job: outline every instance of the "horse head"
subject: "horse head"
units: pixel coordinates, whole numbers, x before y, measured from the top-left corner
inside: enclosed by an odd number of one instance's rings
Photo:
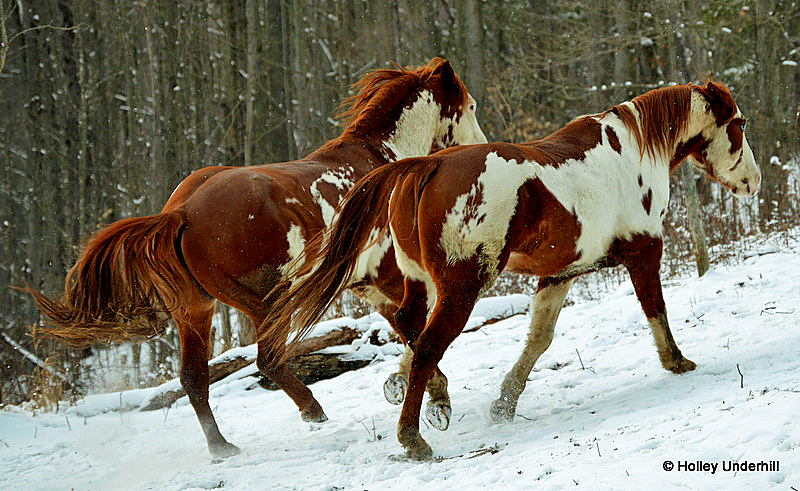
[[[692,86],[693,91],[699,96],[695,100],[701,101],[705,117],[705,125],[700,131],[692,150],[688,156],[696,168],[731,191],[736,197],[751,196],[757,193],[761,180],[761,173],[744,133],[747,121],[736,104],[728,89],[723,85],[709,82],[701,86]]]
[[[435,148],[445,148],[456,145],[484,143],[488,141],[479,125],[476,114],[477,108],[476,102],[453,69],[449,61],[434,57],[429,63],[430,73],[423,86],[432,93],[434,100],[440,108],[440,117],[433,144]]]

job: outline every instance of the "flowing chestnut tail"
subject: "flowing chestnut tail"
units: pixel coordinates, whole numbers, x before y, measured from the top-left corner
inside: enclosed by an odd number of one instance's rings
[[[32,329],[34,337],[52,338],[74,347],[84,347],[94,342],[119,342],[151,338],[164,332],[171,307],[177,305],[181,291],[192,279],[178,252],[180,235],[185,223],[183,212],[176,211],[152,216],[130,218],[112,224],[93,235],[88,241],[76,263],[67,274],[64,293],[61,300],[53,300],[27,286],[23,289],[32,295],[37,306],[48,318],[43,326],[35,325]]]
[[[286,340],[293,329],[297,332],[290,343],[296,343],[309,333],[339,295],[351,285],[350,280],[361,254],[387,233],[389,200],[398,180],[406,176],[414,176],[418,193],[438,166],[439,160],[429,157],[407,159],[375,169],[362,178],[347,194],[339,206],[336,218],[331,227],[315,235],[306,245],[303,256],[298,259],[304,262],[294,277],[295,283],[289,277],[277,285],[267,297],[269,302],[276,307],[263,323],[260,330],[259,341],[266,341],[268,350],[276,357],[270,363],[277,364],[286,361]]]

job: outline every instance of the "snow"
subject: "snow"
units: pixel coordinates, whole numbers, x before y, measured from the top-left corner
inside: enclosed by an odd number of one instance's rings
[[[252,389],[254,379],[232,376],[212,386],[210,400],[223,434],[244,452],[219,463],[211,459],[198,423],[184,396],[168,410],[145,412],[134,410],[154,389],[91,396],[65,412],[39,413],[12,406],[0,412],[0,489],[295,489],[312,490],[367,489],[597,489],[800,489],[800,426],[794,423],[800,398],[800,336],[796,335],[800,319],[800,236],[795,235],[749,246],[735,262],[717,266],[702,278],[671,278],[664,290],[673,334],[684,355],[698,363],[696,371],[678,376],[662,370],[642,312],[628,283],[595,301],[578,301],[563,309],[552,345],[539,361],[519,402],[514,423],[493,425],[487,408],[498,395],[500,382],[521,351],[527,332],[526,295],[483,300],[472,319],[498,317],[500,309],[513,316],[457,338],[439,365],[447,376],[454,411],[449,430],[440,432],[421,423],[421,431],[440,461],[417,463],[391,457],[403,454],[395,436],[399,407],[386,403],[381,384],[396,368],[400,350],[396,344],[367,348],[363,338],[353,342],[352,351],[373,349],[374,362],[364,368],[310,386],[331,420],[320,424],[303,423],[293,403],[283,393]],[[731,463],[766,463],[766,469],[731,471]],[[337,322],[369,322],[370,329],[385,329],[378,317]],[[673,471],[663,470],[666,460],[674,463]]]

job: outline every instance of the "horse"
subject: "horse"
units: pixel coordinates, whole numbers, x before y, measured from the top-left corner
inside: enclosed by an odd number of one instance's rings
[[[503,269],[540,277],[533,300],[530,330],[523,354],[506,377],[490,410],[494,421],[511,421],[532,367],[552,341],[555,324],[570,285],[576,277],[607,267],[625,265],[654,338],[662,366],[675,374],[695,370],[696,364],[683,356],[670,332],[659,273],[662,250],[662,223],[669,199],[669,175],[686,158],[701,172],[739,197],[755,195],[762,177],[744,133],[746,121],[726,86],[711,81],[700,85],[679,85],[652,90],[600,113],[578,117],[545,138],[524,144],[498,143],[455,147],[427,156],[408,159],[371,171],[348,192],[331,227],[312,242],[320,244],[306,251],[308,264],[299,281],[282,292],[278,301],[284,306],[277,318],[294,318],[297,340],[343,289],[364,281],[363,265],[375,260],[370,256],[390,241],[403,282],[404,297],[395,315],[395,325],[412,351],[408,387],[398,424],[398,438],[410,459],[431,459],[432,449],[419,433],[420,408],[425,384],[447,348],[461,332],[477,299],[488,290]],[[273,322],[271,329],[286,329],[289,323]],[[284,336],[270,333],[273,340]]]
[[[348,122],[342,134],[306,157],[295,161],[246,167],[213,166],[197,170],[179,184],[159,214],[120,220],[93,234],[65,278],[65,292],[60,300],[53,300],[27,286],[39,309],[49,318],[45,326],[34,327],[34,336],[52,338],[78,348],[97,341],[118,342],[162,335],[168,315],[177,325],[181,347],[180,379],[202,427],[213,458],[225,458],[241,451],[222,436],[208,402],[210,337],[215,298],[252,318],[258,339],[257,367],[295,401],[303,420],[318,422],[328,420],[320,404],[284,363],[270,366],[266,361],[275,357],[260,330],[274,305],[266,296],[278,282],[293,276],[292,263],[301,253],[306,241],[330,224],[337,204],[358,179],[371,170],[410,156],[427,155],[432,149],[487,141],[476,119],[476,103],[448,61],[436,57],[424,66],[373,71],[354,84],[355,93],[343,103],[340,117]],[[391,320],[394,313],[377,307]],[[271,345],[285,345],[286,337],[276,341]]]

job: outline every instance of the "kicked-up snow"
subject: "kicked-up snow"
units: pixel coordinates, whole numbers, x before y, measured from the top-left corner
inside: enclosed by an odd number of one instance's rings
[[[450,428],[444,433],[422,424],[421,431],[439,459],[424,463],[404,461],[395,433],[400,408],[384,401],[381,385],[399,361],[400,346],[372,347],[373,364],[310,386],[331,420],[320,424],[303,423],[294,404],[282,392],[248,389],[254,380],[231,377],[213,386],[210,398],[223,434],[244,453],[220,462],[212,461],[194,413],[184,396],[168,410],[147,412],[128,410],[147,398],[148,390],[93,396],[63,413],[36,413],[12,407],[0,413],[0,489],[272,489],[333,490],[436,489],[660,489],[800,489],[800,334],[800,247],[796,237],[784,238],[749,252],[735,265],[718,266],[702,278],[683,278],[666,281],[665,294],[672,331],[682,352],[699,366],[694,372],[676,376],[661,368],[644,316],[628,282],[605,298],[564,307],[551,346],[534,368],[512,424],[493,425],[487,408],[498,395],[500,383],[523,349],[529,318],[522,313],[458,337],[439,365],[448,377],[453,410]],[[485,301],[475,317],[492,318],[494,309],[509,310],[502,300]],[[352,349],[364,352],[364,340],[355,341]]]

